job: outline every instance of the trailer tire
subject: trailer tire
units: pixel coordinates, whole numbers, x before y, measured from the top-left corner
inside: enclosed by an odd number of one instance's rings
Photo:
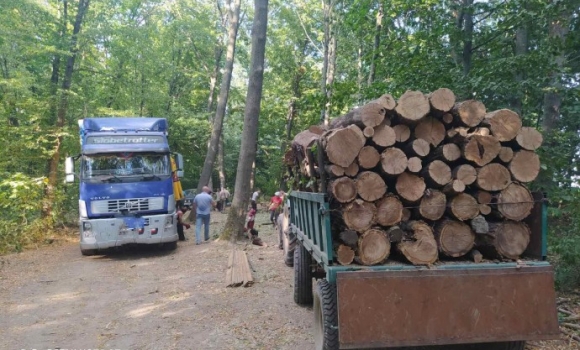
[[[303,306],[311,306],[313,301],[312,288],[312,271],[311,267],[312,263],[312,259],[310,255],[303,245],[297,244],[296,248],[294,251],[294,300],[296,304]]]
[[[93,249],[85,249],[81,248],[81,254],[84,256],[92,256],[96,254],[97,250]]]
[[[284,232],[283,235],[283,247],[284,261],[286,265],[286,266],[293,267],[294,263],[294,252],[296,245],[296,239],[294,234],[288,232]]]
[[[514,341],[512,342],[506,342],[492,343],[485,347],[485,350],[524,350],[525,348],[526,342],[524,341]]]
[[[314,328],[315,350],[335,350],[339,349],[338,311],[336,293],[336,286],[329,283],[326,279],[318,280],[316,290],[314,296],[314,303],[313,307],[314,313]]]

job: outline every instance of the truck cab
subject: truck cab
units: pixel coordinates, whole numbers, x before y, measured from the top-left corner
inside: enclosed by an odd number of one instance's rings
[[[166,119],[162,118],[89,118],[79,121],[81,152],[78,156],[66,158],[66,182],[74,182],[77,177],[79,181],[79,214],[80,248],[83,255],[94,255],[98,250],[132,243],[143,244],[163,244],[174,248],[178,239],[176,227],[176,203],[173,191],[173,182],[183,175],[183,161],[181,155],[176,156],[178,172],[173,173],[171,167],[171,155],[167,138],[168,126]],[[75,160],[79,164],[78,172],[74,171]]]

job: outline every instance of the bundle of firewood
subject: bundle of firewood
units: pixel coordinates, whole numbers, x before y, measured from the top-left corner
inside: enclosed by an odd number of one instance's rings
[[[534,180],[540,171],[539,157],[534,151],[542,144],[542,135],[532,127],[523,127],[519,114],[507,109],[487,112],[483,103],[474,99],[456,103],[454,92],[443,87],[427,95],[417,91],[407,91],[396,101],[389,93],[332,120],[328,126],[313,126],[297,135],[284,159],[293,172],[296,188],[328,193],[331,204],[335,252],[338,263],[371,265],[385,262],[392,250],[413,264],[432,264],[441,256],[455,258],[467,255],[477,257],[517,259],[525,250],[530,240],[530,228],[521,221],[529,215],[534,204],[532,194],[524,184]]]

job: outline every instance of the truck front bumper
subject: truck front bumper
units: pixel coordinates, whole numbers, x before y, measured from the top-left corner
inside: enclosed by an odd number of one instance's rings
[[[176,214],[167,214],[144,216],[145,226],[141,228],[127,226],[123,218],[91,219],[80,219],[80,243],[81,249],[102,249],[120,246],[127,244],[153,244],[173,242],[178,241],[178,236],[176,228]]]

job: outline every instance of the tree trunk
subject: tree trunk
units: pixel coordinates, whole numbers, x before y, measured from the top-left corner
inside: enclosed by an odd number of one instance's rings
[[[444,215],[446,208],[447,200],[445,195],[441,192],[437,190],[427,189],[425,194],[421,200],[418,210],[420,216],[423,218],[434,221],[438,220]]]
[[[459,220],[463,221],[472,219],[478,215],[479,215],[479,204],[474,197],[468,194],[464,193],[460,193],[454,197],[450,200],[448,209],[449,213]]]
[[[497,163],[490,163],[477,170],[477,178],[476,183],[477,187],[483,190],[490,191],[500,191],[507,187],[511,181],[511,175],[508,169],[502,165]]]
[[[378,264],[386,260],[389,255],[391,246],[390,242],[385,231],[378,229],[369,229],[360,236],[358,243],[358,249],[357,253],[361,263],[364,265],[373,265]]]
[[[512,221],[504,221],[500,222],[489,222],[489,234],[482,235],[478,235],[476,242],[478,249],[484,253],[490,253],[491,255],[503,257],[514,260],[519,258],[528,246],[530,239],[530,229],[525,223]]]
[[[381,198],[386,193],[387,187],[384,181],[378,173],[370,171],[365,171],[358,174],[356,181],[356,186],[358,194],[361,198],[367,201],[372,202],[377,200]]]
[[[370,64],[368,80],[367,85],[371,86],[374,81],[375,77],[375,69],[377,61],[379,58],[380,51],[379,50],[382,28],[382,21],[384,14],[383,7],[383,3],[379,1],[379,7],[378,11],[376,15],[376,22],[373,48],[372,57]]]
[[[395,110],[401,119],[402,122],[413,125],[425,117],[429,113],[430,109],[429,100],[422,92],[418,91],[412,91],[408,90],[400,98],[395,109]]]
[[[407,167],[408,164],[407,157],[403,151],[398,148],[391,147],[387,149],[381,153],[381,168],[384,173],[388,175],[397,175],[403,173]]]
[[[379,162],[381,158],[380,154],[374,147],[370,146],[365,146],[360,150],[358,157],[358,163],[361,168],[366,169],[371,169],[375,167]]]
[[[457,103],[456,104],[451,112],[457,117],[459,122],[468,127],[474,127],[480,124],[486,114],[486,110],[485,106],[482,102],[475,100],[469,100]]]
[[[356,185],[354,181],[348,177],[344,176],[345,177],[340,177],[330,183],[330,191],[332,195],[338,202],[342,203],[346,203],[350,202],[356,198],[357,194],[357,189]]]
[[[520,221],[526,218],[530,214],[534,204],[534,199],[530,191],[524,186],[514,183],[510,183],[505,189],[501,191],[497,198],[497,208],[504,218],[516,221]]]
[[[475,241],[475,235],[469,225],[458,221],[450,220],[444,220],[435,226],[435,236],[440,252],[449,257],[460,257],[468,253],[473,248]]]
[[[376,221],[379,225],[386,226],[390,226],[398,224],[402,219],[403,206],[400,200],[395,196],[391,194],[388,194],[378,201],[376,203]]]
[[[329,160],[332,163],[343,167],[347,167],[354,162],[360,151],[365,144],[366,139],[358,126],[351,125],[345,128],[335,130],[324,136],[325,146],[325,150]]]
[[[425,223],[421,221],[409,221],[400,227],[409,234],[411,240],[404,240],[397,245],[397,248],[406,259],[414,265],[429,265],[434,263],[438,258],[438,248],[431,228]]]
[[[438,120],[432,117],[428,116],[421,120],[417,126],[415,127],[414,134],[417,139],[422,139],[428,142],[433,146],[436,147],[444,140],[446,135],[446,131],[444,125]]]
[[[522,127],[522,121],[518,114],[508,109],[500,109],[486,114],[481,124],[489,127],[493,136],[499,141],[503,142],[513,140],[520,131]]]
[[[533,151],[539,148],[543,142],[543,137],[541,133],[534,128],[530,127],[522,127],[519,133],[517,134],[516,139],[517,144],[522,148],[528,150]]]
[[[218,153],[218,172],[220,184],[220,190],[223,190],[226,186],[225,164],[224,163],[224,143],[223,134],[220,138]]]
[[[539,157],[535,152],[523,150],[515,153],[508,167],[512,175],[515,180],[523,183],[534,181],[538,176],[540,169],[540,161]]]
[[[251,62],[244,115],[244,124],[236,177],[234,196],[225,227],[222,233],[223,238],[233,237],[243,233],[245,213],[249,201],[251,189],[252,166],[255,162],[257,149],[258,127],[263,81],[265,48],[267,28],[268,0],[254,0],[254,7],[255,11],[252,31]],[[236,22],[234,26],[237,32],[240,0],[234,0],[233,16]],[[233,46],[230,57],[230,47],[227,57],[233,59]],[[231,67],[230,65],[227,80],[231,80]],[[233,37],[235,44],[235,33],[231,33]],[[218,102],[220,104],[223,100]]]
[[[450,89],[444,88],[440,88],[429,94],[428,98],[432,109],[438,112],[443,113],[449,112],[454,106],[456,100],[455,95]]]
[[[240,6],[241,0],[228,0],[229,21],[228,36],[228,41],[226,55],[226,62],[216,109],[209,146],[197,187],[198,193],[201,193],[202,187],[209,184],[215,160],[217,155],[219,140],[222,134],[223,122],[225,116],[227,103],[230,87],[233,69],[237,34],[239,26],[239,22]],[[261,95],[261,86],[260,88],[260,97]],[[267,8],[267,0],[265,5]],[[259,101],[258,103],[258,111],[259,109]]]
[[[416,202],[421,199],[424,193],[426,186],[424,180],[418,176],[405,172],[397,177],[395,188],[400,197],[408,202],[412,203]]]
[[[348,229],[356,231],[361,233],[366,231],[373,225],[375,224],[376,208],[374,204],[369,202],[364,201],[360,199],[357,199],[343,208],[343,218],[346,225]]]

